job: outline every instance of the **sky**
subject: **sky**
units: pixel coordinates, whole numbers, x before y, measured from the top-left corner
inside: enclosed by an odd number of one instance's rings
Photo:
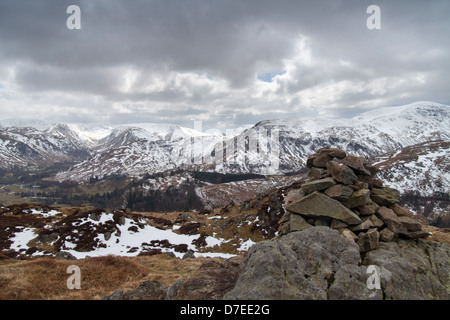
[[[177,124],[192,127],[194,121],[202,121],[206,128],[224,129],[271,119],[315,117],[349,117],[374,108],[406,104],[418,101],[432,101],[450,105],[450,0],[398,0],[394,1],[376,0],[318,0],[314,1],[286,0],[93,0],[0,0],[0,119],[22,118],[74,123],[98,122],[114,124],[124,124],[148,122]],[[371,4],[379,7],[379,29],[368,29],[367,21],[378,17],[367,10]],[[70,4],[80,7],[79,20],[72,12],[66,13]],[[68,29],[67,21],[80,23],[81,29]]]

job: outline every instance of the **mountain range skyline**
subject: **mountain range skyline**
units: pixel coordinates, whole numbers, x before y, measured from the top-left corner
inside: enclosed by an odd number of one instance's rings
[[[450,135],[450,106],[432,102],[416,102],[405,106],[387,107],[363,113],[351,118],[283,119],[262,121],[225,134],[219,131],[200,131],[172,124],[141,124],[113,126],[94,124],[87,126],[60,123],[53,125],[40,121],[26,122],[0,122],[2,138],[0,145],[1,166],[5,168],[41,165],[64,161],[74,162],[71,168],[55,175],[57,180],[89,180],[93,175],[101,177],[116,174],[136,177],[178,168],[186,169],[190,166],[200,166],[201,170],[231,173],[282,174],[299,170],[305,166],[306,155],[322,147],[335,147],[349,150],[368,159],[409,146],[439,140],[448,142]],[[33,124],[41,129],[28,127]],[[16,127],[20,124],[26,127]]]
[[[375,3],[380,9],[380,29],[369,29],[366,24],[372,15],[366,11],[374,3],[367,1],[305,1],[291,0],[203,1],[199,0],[149,1],[136,0],[131,3],[119,0],[25,1],[0,1],[0,117],[4,119],[24,117],[58,122],[127,124],[138,123],[171,123],[190,128],[194,121],[202,121],[204,127],[223,130],[270,119],[308,117],[349,117],[384,106],[404,105],[416,101],[435,101],[450,105],[450,94],[447,87],[450,72],[448,35],[450,31],[447,19],[450,6],[449,1],[382,1]],[[68,29],[66,22],[72,16],[66,12],[70,4],[80,7],[81,29]]]

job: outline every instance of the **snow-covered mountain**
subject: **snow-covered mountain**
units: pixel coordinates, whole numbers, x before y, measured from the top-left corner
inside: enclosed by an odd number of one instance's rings
[[[431,196],[435,193],[448,193],[450,182],[450,151],[450,141],[437,140],[421,143],[406,147],[377,158],[375,164],[380,170],[381,179],[389,181],[391,186],[398,190],[402,193],[413,190],[417,191],[423,195]],[[414,177],[414,179],[405,179],[405,177]]]
[[[409,105],[385,108],[367,112],[350,119],[287,119],[263,121],[233,137],[201,133],[194,130],[171,125],[167,126],[140,125],[115,128],[110,135],[101,140],[91,158],[75,166],[70,171],[59,174],[57,179],[85,180],[93,175],[101,176],[113,173],[134,176],[139,176],[184,166],[195,165],[203,170],[212,170],[224,173],[242,173],[277,174],[301,170],[304,167],[307,155],[322,147],[335,147],[369,158],[391,152],[403,147],[434,140],[450,140],[450,108],[444,105],[430,102],[418,102]]]
[[[89,156],[90,150],[90,146],[89,142],[78,137],[75,132],[70,129],[68,125],[62,124],[58,124],[47,129],[41,130],[31,127],[9,127],[0,129],[0,168],[9,168],[14,166],[25,167],[35,166],[63,161],[71,161],[84,160]]]
[[[388,154],[409,146],[435,141],[449,142],[450,138],[450,107],[432,102],[417,102],[408,105],[382,108],[363,113],[352,118],[334,119],[283,119],[262,121],[253,126],[243,127],[232,135],[202,132],[192,129],[170,124],[154,124],[150,123],[116,126],[93,124],[84,125],[66,124],[52,124],[45,128],[45,123],[37,121],[30,123],[11,120],[0,122],[0,167],[36,165],[58,161],[79,161],[68,170],[58,173],[56,179],[60,181],[67,180],[84,181],[94,176],[101,177],[113,174],[137,177],[178,168],[194,167],[198,170],[228,173],[279,174],[303,170],[308,155],[323,147],[335,147],[370,159]],[[448,177],[442,186],[448,190]],[[440,153],[449,154],[446,146]]]
[[[206,142],[209,138],[213,144],[218,141],[218,135],[205,134],[191,129],[169,124],[142,124],[115,126],[100,124],[67,124],[61,123],[53,124],[44,121],[22,120],[5,120],[0,123],[0,168],[8,169],[14,166],[23,167],[32,167],[62,161],[85,161],[80,164],[84,171],[90,171],[85,175],[81,174],[76,180],[82,180],[90,177],[92,172],[101,176],[108,174],[115,173],[138,176],[150,170],[155,171],[166,170],[165,165],[170,165],[166,159],[169,154],[194,137],[205,137]],[[150,164],[142,166],[143,162],[153,162],[161,164],[153,168]],[[93,165],[93,170],[87,169],[85,165]],[[106,165],[103,171],[100,167],[105,161]]]
[[[323,147],[336,147],[351,153],[370,158],[377,156],[411,145],[433,140],[441,140],[448,141],[450,137],[450,106],[429,102],[418,102],[409,105],[385,108],[367,112],[349,119],[288,119],[263,121],[239,136],[238,140],[244,140],[243,136],[247,136],[252,140],[262,132],[272,132],[277,131],[279,135],[279,171],[283,172],[300,169],[305,166],[306,156]],[[258,153],[247,156],[258,159]]]

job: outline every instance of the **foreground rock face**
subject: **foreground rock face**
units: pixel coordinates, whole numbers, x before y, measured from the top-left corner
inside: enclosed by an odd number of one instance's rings
[[[417,242],[410,241],[381,243],[378,248],[370,251],[362,260],[359,246],[355,242],[340,235],[338,231],[323,226],[290,233],[280,238],[261,242],[251,247],[243,263],[240,275],[234,288],[223,297],[227,299],[359,299],[449,299],[448,286],[449,286],[450,254],[449,246],[442,244],[432,244],[421,241]],[[374,276],[369,270],[370,265],[375,266],[379,272],[379,287],[368,284]]]
[[[450,247],[445,244],[420,241],[406,241],[382,243],[378,249],[367,253],[363,261],[363,265],[377,265],[381,270],[381,288],[386,299],[407,300],[441,299],[447,301],[450,297]]]
[[[357,244],[341,236],[338,232],[327,227],[314,227],[301,231],[291,233],[279,239],[261,242],[251,247],[246,258],[243,263],[242,271],[234,289],[226,295],[224,299],[327,299],[330,287],[334,284],[334,276],[336,272],[345,266],[358,266],[360,259],[359,249]],[[359,291],[365,292],[362,286]],[[368,290],[364,294],[369,294]]]

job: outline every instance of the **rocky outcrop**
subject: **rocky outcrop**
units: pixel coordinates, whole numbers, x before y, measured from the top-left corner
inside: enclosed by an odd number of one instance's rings
[[[375,177],[376,170],[360,157],[350,156],[340,149],[320,149],[308,159],[309,181],[290,187],[283,198],[274,197],[271,201],[283,206],[285,213],[279,221],[278,235],[269,240],[259,242],[251,247],[243,260],[238,257],[221,262],[214,260],[206,260],[197,272],[180,279],[164,290],[164,298],[169,300],[226,299],[232,300],[289,299],[375,300],[390,299],[407,300],[416,299],[420,300],[429,299],[450,300],[450,246],[444,243],[424,241],[429,235],[407,210],[398,205],[399,191],[383,186],[383,182]],[[125,294],[116,291],[115,296],[134,297],[133,292]],[[151,292],[160,292],[157,286],[148,286]],[[270,215],[271,221],[278,216]]]
[[[345,266],[350,270],[350,266],[357,267],[361,260],[358,246],[355,242],[340,236],[337,231],[327,227],[313,227],[305,230],[291,233],[281,238],[261,242],[251,247],[243,264],[241,273],[233,290],[225,295],[225,299],[327,299],[330,288],[334,283],[336,272]],[[362,290],[367,297],[371,292]]]
[[[225,299],[402,299],[449,299],[450,285],[450,248],[447,244],[422,241],[429,235],[407,210],[398,205],[399,191],[383,186],[383,182],[375,177],[376,169],[368,164],[364,158],[347,155],[343,150],[325,148],[310,156],[307,162],[309,180],[301,186],[291,189],[284,199],[285,214],[279,221],[279,236],[267,241],[260,242],[250,248],[242,266],[241,272],[234,288],[225,295]]]
[[[360,255],[360,246],[354,240],[343,237],[337,230],[321,226],[290,233],[279,238],[260,242],[251,247],[243,263],[240,275],[233,289],[224,296],[225,299],[328,299],[336,300],[349,299],[365,300],[370,299],[422,299],[449,299],[450,253],[449,246],[445,244],[432,244],[421,240],[415,241],[401,240],[397,242],[382,243],[374,249],[369,251],[364,255]],[[373,229],[367,232],[359,241],[367,236],[366,244],[370,246],[377,230]]]
[[[415,241],[409,241],[401,240],[397,242],[382,242],[378,248],[367,253],[362,263],[364,265],[376,265],[380,270],[381,290],[385,299],[406,300],[426,300],[431,299],[448,300],[450,296],[450,248],[447,244],[427,242],[421,240]]]
[[[344,236],[355,241],[363,253],[376,249],[381,242],[395,241],[400,238],[407,239],[416,239],[426,237],[430,234],[422,229],[422,225],[412,217],[406,209],[398,205],[399,194],[397,190],[384,186],[382,181],[376,178],[377,169],[369,164],[366,159],[351,155],[347,155],[345,151],[333,148],[324,148],[309,156],[307,163],[309,179],[301,187],[290,190],[289,194],[285,197],[285,205],[286,212],[279,223],[279,232],[283,234],[304,230],[313,226],[328,226],[339,231]]]

